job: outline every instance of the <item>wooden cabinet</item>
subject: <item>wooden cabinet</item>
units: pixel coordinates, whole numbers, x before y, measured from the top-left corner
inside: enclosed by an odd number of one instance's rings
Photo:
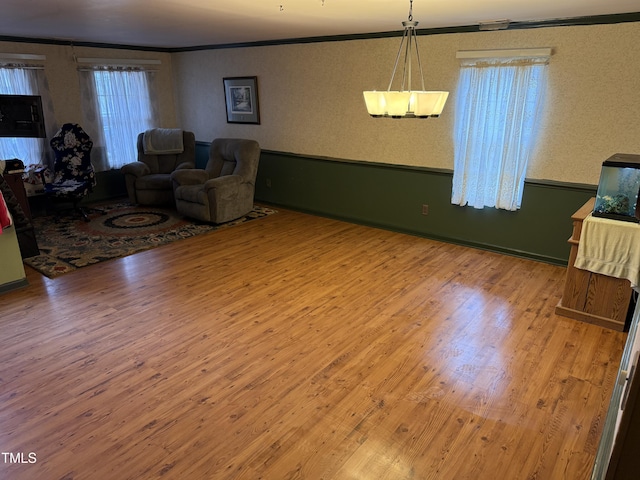
[[[21,174],[4,174],[0,176],[0,188],[6,201],[9,210],[12,215],[22,258],[27,258],[40,254],[35,233],[31,220],[31,213],[28,200],[22,179]]]
[[[556,314],[620,331],[624,330],[627,323],[631,301],[632,290],[629,280],[616,278],[576,268],[574,264],[578,251],[583,221],[593,210],[595,198],[591,198],[571,217],[573,224],[573,232],[569,242],[571,250],[567,269],[563,296],[556,308]]]
[[[5,180],[13,192],[16,198],[24,213],[29,220],[32,218],[28,198],[25,189],[21,174],[9,174],[5,173],[4,176]]]

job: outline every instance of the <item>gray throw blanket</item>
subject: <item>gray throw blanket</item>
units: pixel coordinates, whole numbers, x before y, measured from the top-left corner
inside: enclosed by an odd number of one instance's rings
[[[177,154],[182,153],[184,149],[183,142],[183,130],[179,129],[174,129],[154,128],[144,132],[143,141],[144,154]]]

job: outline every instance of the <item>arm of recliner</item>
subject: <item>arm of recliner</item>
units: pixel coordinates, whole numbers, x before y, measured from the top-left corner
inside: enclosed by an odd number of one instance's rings
[[[180,170],[175,170],[171,175],[171,179],[173,183],[179,186],[182,185],[188,185],[203,184],[208,180],[209,176],[205,170],[201,169],[182,169]]]
[[[132,175],[136,177],[140,177],[151,173],[149,166],[142,162],[138,161],[123,165],[121,168],[122,173]]]
[[[214,195],[215,199],[228,199],[237,196],[239,187],[244,181],[242,177],[238,175],[228,175],[211,179],[205,182],[204,186],[205,192],[209,195],[211,194],[210,190],[215,190]]]
[[[194,169],[195,167],[195,163],[193,162],[183,162],[176,167],[175,170],[190,169]]]

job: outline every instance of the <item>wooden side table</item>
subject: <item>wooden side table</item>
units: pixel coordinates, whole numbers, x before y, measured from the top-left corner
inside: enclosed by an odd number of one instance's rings
[[[574,264],[578,251],[583,221],[593,210],[595,198],[591,198],[577,211],[572,215],[573,227],[572,237],[568,241],[571,247],[562,300],[556,307],[556,314],[620,331],[624,331],[627,321],[632,292],[631,286],[628,280],[608,276],[576,268]]]

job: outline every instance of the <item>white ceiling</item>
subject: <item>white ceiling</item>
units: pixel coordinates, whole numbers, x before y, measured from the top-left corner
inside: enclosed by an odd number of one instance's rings
[[[401,22],[407,19],[410,0],[2,0],[0,10],[0,37],[6,36],[126,45],[159,48],[177,48],[334,35],[383,32],[402,30]],[[413,15],[420,28],[431,28],[463,26],[504,19],[516,22],[531,22],[588,16],[638,12],[640,8],[639,0],[413,0]]]

